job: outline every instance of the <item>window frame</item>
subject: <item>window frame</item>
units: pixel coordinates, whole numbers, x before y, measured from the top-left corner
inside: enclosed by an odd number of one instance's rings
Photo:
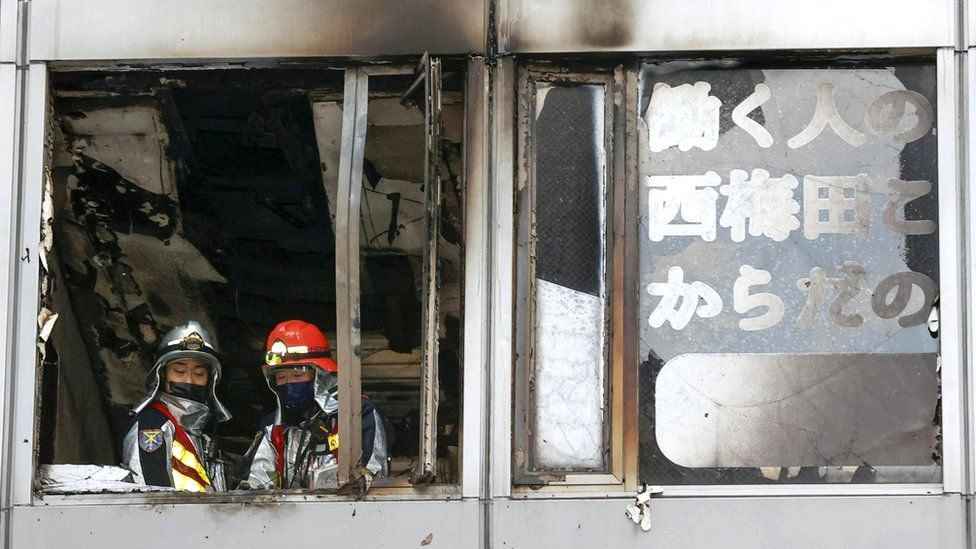
[[[336,241],[345,243],[336,249],[337,345],[338,363],[345,365],[339,369],[339,401],[358,402],[361,398],[361,311],[360,274],[362,259],[359,240],[363,169],[368,128],[369,80],[371,76],[415,76],[413,83],[405,90],[401,102],[418,91],[422,93],[425,128],[425,239],[423,249],[423,276],[420,410],[421,420],[418,461],[410,476],[410,484],[395,483],[394,488],[414,489],[423,488],[434,479],[437,447],[439,316],[439,271],[437,257],[439,249],[441,180],[440,176],[441,102],[442,73],[440,59],[425,53],[416,67],[353,65],[346,69],[343,99],[343,118],[336,212]],[[339,438],[351,443],[340,445],[338,461],[347,465],[339,467],[339,490],[360,478],[358,459],[351,459],[361,453],[361,419],[359,408],[339,407]]]
[[[518,68],[516,110],[517,121],[516,166],[514,196],[515,245],[514,254],[514,372],[512,458],[512,481],[518,488],[547,486],[580,489],[622,487],[627,477],[625,470],[624,426],[629,422],[625,417],[624,352],[629,331],[622,322],[628,316],[621,311],[630,300],[624,298],[624,280],[626,269],[623,263],[625,240],[621,231],[626,206],[624,189],[627,176],[625,146],[625,125],[618,122],[632,101],[617,101],[614,97],[625,97],[623,65],[612,65],[601,70],[566,71],[557,66],[527,64]],[[608,453],[605,471],[557,470],[537,471],[531,469],[533,410],[532,395],[535,373],[534,354],[531,350],[535,336],[535,171],[533,161],[535,157],[534,125],[537,115],[536,94],[539,84],[570,86],[595,84],[603,86],[604,117],[603,140],[605,155],[602,172],[604,209],[603,222],[604,343],[604,438]]]
[[[257,500],[279,502],[329,501],[348,502],[359,498],[341,490],[336,493],[321,493],[302,490],[279,490],[267,492],[173,493],[165,492],[45,494],[36,486],[38,468],[37,435],[40,425],[40,373],[36,342],[40,330],[37,324],[41,272],[38,257],[43,251],[36,237],[41,232],[45,185],[50,183],[50,156],[48,130],[53,110],[51,102],[49,72],[60,69],[45,63],[31,63],[29,70],[17,73],[23,85],[24,107],[19,114],[26,129],[14,152],[16,163],[10,204],[17,217],[9,243],[12,257],[15,250],[23,250],[21,260],[11,267],[11,278],[14,283],[10,309],[15,320],[7,329],[15,365],[6,378],[12,382],[9,387],[0,386],[0,406],[7,402],[10,408],[0,409],[0,418],[13,416],[11,430],[5,432],[2,460],[3,466],[10,464],[9,482],[0,483],[3,500],[15,505],[101,505],[249,503]],[[368,103],[368,76],[417,75],[415,63],[344,63],[343,120],[340,162],[347,165],[348,177],[354,176],[357,169],[361,180],[365,145],[366,108],[359,109],[354,118],[361,131],[346,123],[345,106],[358,101],[360,92]],[[450,500],[459,498],[466,475],[478,474],[477,469],[466,472],[462,465],[465,442],[471,440],[467,430],[477,435],[477,425],[464,426],[462,415],[460,425],[459,479],[455,484],[397,484],[372,487],[363,499],[378,501],[403,500]],[[353,368],[340,368],[340,395],[361,394],[361,368],[357,356]],[[360,426],[345,438],[353,443],[340,446],[340,461],[345,448],[347,467],[338,468],[347,481],[356,479],[355,463],[348,459],[354,444],[362,445]],[[359,421],[359,411],[343,407],[339,414],[340,428],[352,429]],[[468,305],[484,299],[484,290],[476,288],[462,294],[463,322],[467,319]],[[465,89],[464,114],[486,110],[481,97],[471,97]],[[463,144],[466,179],[468,157],[479,144],[469,139],[485,139],[484,135],[465,134]],[[340,201],[337,205],[337,234],[347,233],[358,241],[360,223],[347,223],[344,231],[340,231],[338,220]],[[460,410],[472,397],[466,378],[462,381]],[[183,70],[220,70],[224,65],[205,63],[194,67],[173,67]],[[356,294],[358,298],[358,270],[360,258],[358,244],[354,247]],[[461,212],[465,217],[479,205],[464,199]],[[341,362],[344,346],[347,351],[353,347],[337,345],[337,357]],[[349,340],[360,335],[350,321]],[[64,69],[74,71],[85,70],[85,66],[69,65]],[[342,196],[342,166],[337,195]],[[348,127],[350,155],[345,154]],[[461,280],[464,288],[470,277],[466,272]],[[471,70],[472,62],[463,63],[465,72]],[[362,143],[355,149],[353,139],[362,138]],[[326,65],[322,70],[336,70],[336,65]],[[429,448],[436,457],[436,443]],[[339,292],[337,279],[337,297],[350,292]],[[354,305],[350,302],[345,310],[350,311]],[[342,375],[346,371],[344,393]],[[23,444],[14,444],[13,440],[23,440]],[[101,64],[91,70],[106,68]],[[162,63],[152,68],[168,66]]]
[[[972,428],[965,420],[967,411],[966,376],[966,350],[962,321],[966,312],[963,301],[966,291],[962,266],[963,248],[961,206],[964,202],[962,174],[959,163],[963,151],[955,119],[961,111],[959,75],[961,70],[952,48],[939,48],[927,51],[936,67],[936,127],[948,129],[938,133],[937,144],[939,203],[939,241],[940,341],[939,361],[941,374],[942,440],[942,483],[842,484],[792,484],[694,485],[664,486],[664,497],[818,496],[917,495],[957,493],[973,484],[962,469],[976,458],[969,455],[967,431]],[[637,196],[627,198],[622,186],[634,194],[638,181],[637,98],[640,64],[649,61],[679,60],[684,57],[643,55],[624,62],[622,79],[625,83],[620,102],[626,104],[624,124],[616,119],[615,133],[624,127],[625,143],[615,145],[624,149],[626,158],[615,160],[615,165],[624,164],[614,179],[614,195],[624,194],[624,220],[614,219],[614,265],[624,265],[623,273],[615,272],[616,297],[627,296],[619,306],[615,297],[612,309],[615,330],[621,330],[625,337],[614,340],[614,358],[623,357],[623,367],[613,366],[614,379],[621,375],[623,391],[623,486],[626,492],[633,492],[638,484],[638,418],[637,323],[625,320],[638,318],[636,305],[639,275],[636,223],[638,204]],[[520,486],[514,452],[520,441],[516,430],[512,437],[512,497],[531,498],[576,497],[598,493],[609,498],[620,493],[621,485],[608,484],[586,486],[569,482],[551,482],[547,485]],[[513,359],[516,363],[512,378],[514,414],[520,414],[518,399],[528,380],[518,362],[526,349],[513,343]],[[525,131],[518,125],[517,135],[511,139],[520,161],[516,164],[512,191],[518,201],[524,163],[522,139]],[[859,58],[857,54],[833,54],[827,59],[816,57],[818,62],[846,64]],[[901,57],[918,57],[919,51],[889,52],[883,54],[896,61]],[[517,63],[520,72],[533,70],[541,61],[529,59]],[[519,307],[523,302],[513,299],[513,317],[521,320],[525,315]],[[516,341],[525,325],[516,320],[512,339]],[[514,294],[520,297],[518,271],[513,271]],[[512,220],[517,229],[523,221],[516,210]],[[619,61],[611,58],[599,66],[608,67]],[[513,239],[513,254],[517,254],[520,241]],[[624,253],[619,263],[615,253],[618,248]],[[516,415],[512,425],[525,420]],[[622,279],[621,286],[617,286],[616,276]],[[618,339],[625,347],[617,350]],[[621,183],[620,173],[625,171],[626,175]],[[722,60],[720,54],[709,59]],[[517,109],[520,124],[523,115]]]

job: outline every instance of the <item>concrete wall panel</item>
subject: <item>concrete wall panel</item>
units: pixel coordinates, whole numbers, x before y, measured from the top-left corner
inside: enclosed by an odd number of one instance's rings
[[[494,546],[507,548],[538,547],[541,539],[549,547],[591,549],[598,547],[621,549],[629,547],[736,548],[807,549],[848,548],[960,549],[965,547],[964,502],[958,495],[912,497],[700,498],[654,499],[651,508],[652,529],[646,533],[623,515],[629,500],[508,501],[495,503],[493,510]]]
[[[356,547],[385,548],[402,547],[457,548],[478,546],[478,501],[467,501],[411,502],[404,501],[271,503],[195,505],[70,505],[14,508],[12,512],[11,546],[20,549],[67,547],[75,549],[100,549],[119,547],[171,549],[175,546],[188,547],[224,547],[241,549],[253,547]]]

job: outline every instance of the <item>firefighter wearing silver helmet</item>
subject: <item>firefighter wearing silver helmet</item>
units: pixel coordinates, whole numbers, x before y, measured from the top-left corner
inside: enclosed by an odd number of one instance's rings
[[[170,331],[162,339],[156,353],[156,360],[148,376],[149,393],[132,411],[134,416],[123,442],[123,460],[132,472],[137,483],[198,492],[224,491],[226,487],[223,464],[219,459],[214,440],[204,431],[210,424],[230,419],[230,414],[217,398],[215,389],[221,374],[221,367],[212,337],[197,321],[191,321]]]

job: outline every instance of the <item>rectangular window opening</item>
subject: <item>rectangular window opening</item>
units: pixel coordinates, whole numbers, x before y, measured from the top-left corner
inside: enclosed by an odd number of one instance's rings
[[[534,75],[524,78],[520,136],[527,174],[518,200],[520,216],[518,263],[519,301],[527,307],[517,320],[526,327],[517,329],[519,388],[517,392],[517,418],[515,452],[518,483],[534,484],[575,474],[608,473],[611,467],[609,342],[608,233],[609,183],[611,159],[610,146],[612,110],[608,106],[608,81],[599,78],[559,81],[536,79]]]
[[[277,400],[262,372],[269,332],[280,322],[298,318],[319,327],[330,343],[336,341],[336,247],[342,228],[336,226],[337,182],[342,137],[343,71],[320,69],[220,70],[52,72],[51,179],[52,244],[42,289],[42,315],[51,331],[43,331],[39,454],[42,494],[140,490],[119,466],[131,408],[146,396],[146,376],[163,333],[192,319],[216,338],[223,370],[216,392],[234,418],[217,426],[214,435],[231,490],[242,477],[241,463],[261,425],[272,419]],[[440,141],[442,194],[437,263],[441,285],[424,285],[418,275],[424,243],[424,117],[419,107],[399,104],[405,77],[372,78],[362,185],[360,252],[362,392],[381,413],[389,454],[388,475],[374,479],[373,487],[406,487],[408,473],[417,460],[420,422],[420,304],[427,290],[439,294],[439,382],[437,484],[459,483],[463,250],[463,63],[450,63],[443,79],[443,134]],[[335,483],[314,486],[328,492]]]
[[[525,65],[518,90],[515,282],[513,476],[515,485],[609,486],[615,483],[679,486],[789,484],[937,484],[942,481],[941,362],[938,301],[940,273],[936,67],[931,59],[915,58],[839,65],[743,59],[741,63],[665,61],[636,63],[608,85],[573,72],[573,66]],[[584,114],[620,83],[626,82],[602,132]],[[589,242],[600,243],[599,260],[582,259],[579,252]],[[623,464],[618,470],[616,437],[623,439]],[[610,161],[614,148],[628,152],[619,164]],[[614,180],[597,166],[601,160],[615,169]],[[599,214],[589,207],[593,196],[603,197]],[[598,282],[585,286],[578,274]]]

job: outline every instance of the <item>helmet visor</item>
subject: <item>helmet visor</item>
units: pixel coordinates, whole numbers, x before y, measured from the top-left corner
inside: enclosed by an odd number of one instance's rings
[[[268,368],[267,375],[268,381],[272,388],[289,383],[297,382],[312,381],[315,376],[315,366],[307,364],[290,364],[282,366]]]

